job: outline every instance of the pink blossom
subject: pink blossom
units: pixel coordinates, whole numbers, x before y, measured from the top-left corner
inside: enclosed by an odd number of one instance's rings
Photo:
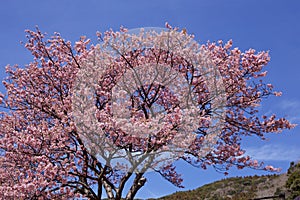
[[[202,44],[196,43],[186,30],[180,31],[166,23],[167,32],[145,34],[143,30],[138,34],[130,35],[125,27],[116,32],[110,30],[102,34],[96,33],[102,43],[92,47],[88,38],[82,37],[72,46],[70,41],[66,41],[58,34],[47,37],[38,29],[34,31],[26,31],[28,40],[25,46],[33,56],[32,62],[24,67],[14,66],[6,66],[8,76],[3,83],[6,89],[6,94],[0,94],[0,104],[11,112],[1,112],[0,125],[1,134],[0,146],[4,153],[0,157],[0,196],[4,198],[30,199],[38,196],[42,199],[72,199],[77,198],[100,199],[99,194],[95,192],[95,188],[103,189],[109,199],[120,198],[126,191],[124,186],[127,180],[133,180],[130,190],[136,193],[147,181],[143,174],[148,170],[153,170],[177,187],[182,187],[183,180],[173,164],[174,160],[182,159],[195,166],[205,169],[211,165],[218,169],[228,169],[233,166],[242,169],[246,167],[275,171],[279,170],[251,159],[241,147],[242,136],[257,136],[263,139],[266,133],[277,132],[295,127],[286,118],[278,118],[274,115],[260,117],[258,107],[265,98],[271,95],[280,96],[282,92],[274,92],[272,84],[266,84],[259,78],[268,75],[264,70],[270,59],[268,52],[256,52],[253,48],[243,52],[237,48],[232,47],[233,41]],[[125,163],[117,163],[118,159],[122,159]],[[129,199],[134,197],[128,190]],[[199,66],[214,66],[205,68]]]

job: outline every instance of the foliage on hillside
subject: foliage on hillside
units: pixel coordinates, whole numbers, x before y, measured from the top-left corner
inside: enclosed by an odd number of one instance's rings
[[[290,193],[288,200],[289,199],[293,199],[300,195],[300,162],[296,164],[293,162],[291,162],[291,165],[287,173],[289,178],[288,179],[286,183],[286,187]]]
[[[162,200],[228,200],[247,200],[251,199],[264,197],[269,196],[277,196],[284,193],[288,200],[292,200],[296,197],[300,195],[300,163],[296,164],[292,161],[287,173],[278,175],[276,174],[271,175],[257,176],[237,177],[225,179],[209,184],[203,186],[194,190],[187,191],[183,192],[177,192],[171,195],[160,198],[158,199]]]
[[[209,184],[203,186],[197,189],[191,191],[183,192],[177,192],[169,196],[163,197],[160,199],[165,200],[186,200],[197,199],[201,200],[206,199],[220,200],[231,199],[236,200],[251,199],[257,197],[256,193],[259,190],[267,190],[276,186],[272,184],[268,184],[279,177],[279,175],[269,175],[267,176],[260,176],[238,177],[225,179]]]

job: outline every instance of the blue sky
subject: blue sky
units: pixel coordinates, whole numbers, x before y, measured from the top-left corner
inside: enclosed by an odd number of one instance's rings
[[[74,0],[60,0],[44,1],[32,0],[26,1],[18,0],[1,0],[0,5],[0,79],[6,77],[4,67],[8,64],[16,64],[23,65],[31,61],[30,53],[19,43],[25,39],[24,29],[33,29],[37,24],[41,30],[50,34],[54,32],[60,32],[63,37],[74,42],[82,35],[86,35],[96,42],[96,31],[102,32],[110,28],[116,30],[122,25],[129,28],[146,27],[163,27],[166,21],[172,25],[187,29],[191,33],[195,34],[197,42],[204,43],[208,40],[212,41],[233,39],[233,45],[243,50],[250,48],[261,50],[270,50],[271,61],[267,68],[268,72],[267,81],[273,83],[276,89],[284,92],[281,98],[271,98],[263,103],[261,112],[270,114],[274,112],[286,117],[295,123],[300,123],[300,67],[299,63],[300,51],[300,0],[253,0],[249,1],[239,0],[155,0],[148,1],[144,0],[88,0],[84,1]],[[288,168],[290,161],[300,160],[300,130],[299,126],[294,129],[277,135],[269,135],[268,140],[262,142],[257,138],[245,138],[244,146],[250,155],[269,164],[281,167],[284,171]],[[184,174],[186,189],[192,189],[215,180],[225,177],[211,169],[202,171],[178,162],[178,170]],[[146,198],[160,196],[180,190],[152,173],[148,173],[150,182],[138,193],[138,197]],[[232,169],[229,176],[239,176],[264,173],[260,171],[248,170],[239,171]]]

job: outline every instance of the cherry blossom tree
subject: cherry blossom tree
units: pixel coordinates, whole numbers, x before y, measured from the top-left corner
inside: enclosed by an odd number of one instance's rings
[[[270,60],[268,52],[257,52],[252,49],[242,52],[237,48],[232,48],[232,41],[199,45],[187,31],[174,28],[167,24],[166,29],[156,30],[141,29],[135,33],[123,28],[116,32],[109,30],[103,36],[98,32],[99,44],[90,45],[90,40],[83,37],[72,46],[71,42],[64,40],[57,32],[49,38],[39,30],[27,32],[27,40],[25,47],[32,53],[33,59],[27,66],[6,66],[7,77],[3,82],[7,92],[1,95],[1,103],[0,160],[0,195],[2,199],[74,199],[78,198],[99,199],[106,195],[109,199],[132,199],[148,180],[143,176],[150,170],[155,171],[168,181],[178,187],[182,187],[182,179],[176,170],[175,160],[183,160],[192,165],[204,169],[210,166],[226,174],[230,167],[235,166],[239,169],[247,167],[272,171],[279,170],[250,158],[241,147],[242,136],[257,136],[265,140],[265,134],[272,132],[276,133],[295,126],[284,118],[278,118],[274,115],[268,116],[260,116],[258,109],[262,100],[270,96],[281,96],[280,92],[273,91],[273,85],[262,82],[267,73],[263,70]],[[129,184],[129,189],[125,191],[125,184]]]

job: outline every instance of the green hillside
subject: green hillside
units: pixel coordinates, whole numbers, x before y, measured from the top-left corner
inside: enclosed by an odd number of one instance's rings
[[[173,194],[163,197],[159,198],[159,200],[225,200],[241,200],[258,199],[264,197],[275,196],[279,196],[273,199],[284,199],[279,197],[284,195],[286,199],[293,199],[299,195],[300,195],[300,163],[296,164],[292,162],[290,167],[287,173],[278,175],[253,176],[241,177],[229,178],[214,182],[215,183],[208,184],[194,190],[187,191],[183,192],[177,192]]]

